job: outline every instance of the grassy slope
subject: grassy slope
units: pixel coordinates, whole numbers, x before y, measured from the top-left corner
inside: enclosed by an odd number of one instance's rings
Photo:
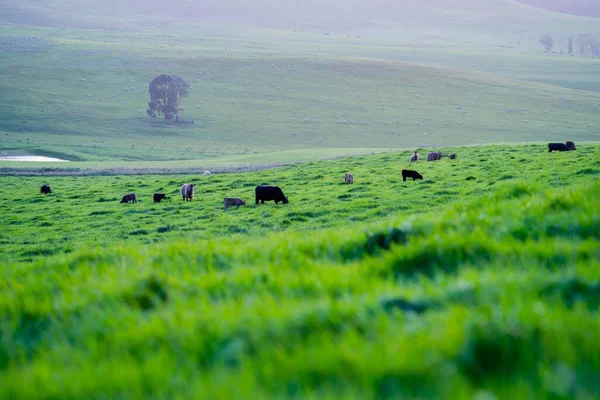
[[[257,237],[272,231],[313,229],[384,218],[393,214],[411,215],[469,196],[480,195],[494,189],[499,182],[520,180],[542,182],[555,188],[573,182],[585,182],[597,174],[600,145],[580,145],[576,152],[549,154],[543,144],[527,146],[501,146],[442,149],[445,153],[458,152],[458,160],[443,159],[437,163],[420,162],[411,166],[408,161],[410,152],[384,154],[313,163],[253,172],[232,174],[171,176],[57,177],[1,177],[3,190],[0,196],[0,219],[6,222],[0,235],[2,259],[7,260],[34,260],[39,257],[68,252],[84,247],[103,247],[116,243],[128,244],[161,242],[171,239],[205,239],[241,233]],[[254,206],[254,187],[259,184],[275,184],[281,186],[290,199],[289,206],[275,205]],[[178,193],[180,186],[189,182],[197,184],[197,195],[193,202],[183,203]],[[222,212],[223,197],[240,197],[249,202],[247,207]],[[414,168],[426,177],[422,182],[402,182],[400,172],[404,168]],[[122,194],[135,191],[140,202],[135,205],[119,205]],[[153,204],[151,200],[154,192],[165,192],[171,199],[165,203]],[[343,184],[343,175],[348,169],[355,174],[356,185],[350,186]],[[41,183],[49,183],[54,192],[48,197],[38,194]]]
[[[460,33],[492,37],[500,32],[505,35],[541,32],[543,28],[561,26],[568,29],[585,28],[592,25],[592,19],[565,15],[529,7],[512,0],[432,0],[425,2],[414,0],[393,3],[383,0],[331,0],[326,3],[314,0],[304,0],[292,3],[282,0],[257,0],[250,3],[238,0],[225,0],[216,4],[207,0],[191,2],[183,0],[176,0],[168,4],[157,0],[120,2],[116,0],[108,0],[102,4],[89,0],[55,0],[51,2],[41,2],[29,0],[4,0],[3,5],[5,21],[31,23],[46,26],[64,26],[118,28],[148,27],[154,24],[166,25],[178,21],[235,23],[256,26],[346,32],[383,23],[397,24],[409,28],[430,29],[455,34]]]
[[[33,51],[12,52],[0,65],[1,72],[13,78],[0,82],[0,148],[60,153],[86,160],[164,160],[209,158],[269,151],[375,146],[388,148],[562,139],[566,131],[572,140],[597,140],[599,98],[593,94],[508,80],[474,72],[335,55],[313,54],[306,56],[301,44],[214,38],[196,38],[142,34],[121,35],[109,32],[40,30],[53,40],[54,46]],[[157,74],[165,71],[181,75],[192,85],[191,96],[183,102],[185,116],[198,122],[190,126],[168,127],[152,122],[145,114],[148,82]]]
[[[517,162],[527,183],[508,181],[445,208],[410,217],[401,215],[373,224],[324,230],[313,234],[286,232],[251,238],[241,236],[217,240],[79,251],[30,264],[2,265],[0,287],[0,398],[188,398],[200,396],[214,398],[266,397],[277,398],[469,398],[494,395],[498,398],[595,398],[598,391],[600,276],[597,195],[597,157],[581,157],[564,164],[575,153],[546,155],[546,160],[521,161],[503,157],[512,172]],[[452,182],[447,172],[442,182],[406,185],[423,196]],[[287,209],[263,206],[263,221]],[[475,164],[485,169],[501,154],[496,151]],[[452,170],[443,161],[431,166],[430,175]],[[398,202],[407,199],[407,193],[399,188],[393,191]],[[367,186],[358,173],[358,183],[351,190]],[[236,219],[253,210],[232,211]],[[378,162],[359,159],[356,163]]]

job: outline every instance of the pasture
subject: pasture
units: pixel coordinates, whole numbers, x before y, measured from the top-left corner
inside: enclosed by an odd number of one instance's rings
[[[526,145],[440,148],[447,155],[456,151],[458,157],[455,161],[443,156],[442,161],[409,163],[410,152],[388,153],[304,164],[244,173],[203,175],[52,177],[1,177],[3,190],[0,196],[0,215],[5,225],[1,233],[1,259],[27,261],[56,254],[67,253],[81,248],[104,247],[114,244],[154,243],[177,239],[193,241],[233,235],[261,236],[272,231],[309,230],[382,219],[391,215],[411,215],[423,213],[465,197],[476,197],[495,189],[498,183],[516,181],[535,182],[552,187],[587,181],[594,177],[600,155],[600,146],[580,143],[577,151],[549,154],[544,144]],[[290,199],[289,205],[254,205],[254,187],[260,184],[279,185]],[[196,196],[192,202],[183,202],[178,192],[183,183],[196,183]],[[223,197],[240,197],[248,202],[247,206],[223,212]],[[405,168],[418,170],[425,180],[403,182],[400,171]],[[118,204],[123,194],[136,192],[138,204]],[[169,199],[158,204],[151,202],[154,192],[166,193]],[[53,193],[48,196],[39,195],[39,188],[45,182],[52,187]],[[343,179],[346,171],[354,173],[355,185],[346,185]],[[421,150],[425,159],[427,150]]]
[[[32,154],[66,159],[68,163],[0,162],[0,399],[442,399],[596,399],[600,390],[600,212],[600,61],[565,53],[567,38],[581,33],[600,37],[600,20],[547,12],[507,0],[441,0],[397,2],[352,0],[308,1],[303,8],[291,1],[144,1],[4,0],[0,10],[0,156]],[[171,124],[146,116],[149,81],[162,73],[181,75],[192,87],[181,105],[182,122]],[[254,205],[254,187],[265,184],[280,186],[290,203]],[[548,153],[547,142],[576,141],[577,151]],[[556,54],[544,54],[538,38],[546,33],[554,37]],[[180,186],[189,183],[197,185],[193,201],[182,201]],[[224,197],[242,198],[248,204],[223,210]],[[418,170],[424,180],[402,180],[402,169]],[[441,150],[441,161],[425,162],[428,151]],[[136,192],[136,204],[119,204],[122,196]],[[418,148],[422,161],[409,163],[410,154]],[[153,193],[166,193],[167,199],[153,204]],[[355,176],[353,185],[343,182],[347,170]],[[42,184],[51,185],[52,194],[39,194]]]
[[[1,177],[2,249],[0,292],[0,397],[8,399],[43,398],[238,398],[251,396],[259,398],[596,398],[600,326],[597,316],[600,291],[598,180],[600,145],[578,144],[578,151],[548,154],[545,146],[494,146],[442,149],[443,153],[456,152],[458,159],[409,165],[424,174],[424,181],[401,182],[400,170],[408,166],[409,152],[374,155],[239,174],[203,176],[83,177],[44,179],[54,188],[51,196],[38,195],[40,178]],[[279,184],[290,198],[289,205],[249,205],[223,212],[221,200],[226,194],[250,200],[256,183]],[[192,202],[182,202],[176,191],[182,182],[196,182],[197,194]],[[164,203],[150,204],[151,193],[162,189],[172,198]],[[121,195],[135,189],[139,204],[118,204]],[[354,185],[343,184],[345,170],[355,173]]]

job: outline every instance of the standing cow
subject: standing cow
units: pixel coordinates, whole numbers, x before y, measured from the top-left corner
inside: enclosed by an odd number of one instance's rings
[[[45,184],[41,186],[40,191],[41,194],[45,194],[46,195],[51,193],[51,189],[49,185]]]
[[[566,144],[562,143],[550,143],[549,142],[548,147],[549,152],[556,151],[562,152],[565,151],[569,151],[569,149]]]
[[[153,202],[155,203],[159,203],[161,200],[166,199],[166,194],[162,193],[154,193],[153,198]]]
[[[436,161],[441,159],[442,155],[442,153],[440,152],[430,152],[427,157],[427,161]]]
[[[411,163],[418,161],[420,158],[420,154],[418,152],[414,152],[409,159]]]
[[[348,184],[353,184],[354,179],[352,174],[350,172],[346,172],[344,178],[345,182]]]
[[[259,200],[263,205],[265,201],[273,201],[277,204],[281,202],[286,205],[289,202],[287,196],[286,198],[281,189],[277,186],[268,186],[266,185],[262,186],[260,185],[255,188],[255,204],[259,204]]]
[[[195,194],[195,184],[183,184],[181,188],[181,194],[184,201],[191,201],[193,197]]]
[[[127,203],[131,202],[133,203],[137,203],[136,196],[136,194],[134,193],[129,193],[129,194],[124,195],[120,203]]]

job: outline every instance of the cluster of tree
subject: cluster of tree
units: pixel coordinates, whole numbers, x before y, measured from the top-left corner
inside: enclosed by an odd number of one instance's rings
[[[578,34],[578,35],[569,37],[567,45],[567,53],[572,56],[577,49],[579,54],[584,57],[589,57],[600,58],[600,45],[592,35],[588,34]],[[544,35],[537,41],[544,46],[545,52],[550,53],[554,46],[554,39],[549,35]]]
[[[152,117],[163,114],[166,121],[179,121],[179,116],[181,99],[188,96],[189,85],[181,78],[175,75],[161,74],[156,77],[150,82],[149,87],[150,100],[148,104],[147,114]]]

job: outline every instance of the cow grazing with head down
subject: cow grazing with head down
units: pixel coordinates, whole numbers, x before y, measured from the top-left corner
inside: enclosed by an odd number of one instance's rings
[[[346,172],[344,178],[345,182],[348,184],[353,184],[354,179],[352,174],[350,172]]]
[[[423,178],[423,176],[416,171],[403,169],[402,172],[403,181],[406,181],[408,177],[409,178],[412,178],[413,180],[414,181],[418,179],[422,180]]]
[[[41,194],[45,194],[46,195],[51,193],[51,189],[49,185],[45,184],[41,186],[40,191]]]
[[[548,147],[549,152],[555,151],[559,151],[561,152],[565,151],[569,151],[569,149],[566,144],[562,143],[550,143],[549,142]]]
[[[411,163],[414,162],[418,161],[420,158],[420,154],[417,152],[413,152],[411,156],[409,160],[410,160]]]
[[[442,157],[442,153],[440,152],[430,152],[427,157],[427,161],[436,161],[441,159]]]
[[[565,142],[565,144],[567,147],[569,151],[576,150],[576,148],[574,142],[570,141],[566,141],[568,142]]]
[[[183,184],[181,188],[181,194],[184,201],[191,201],[193,197],[195,194],[195,184]]]
[[[166,194],[162,193],[154,193],[153,198],[153,202],[155,203],[159,203],[161,200],[166,199]]]
[[[120,202],[121,203],[127,203],[131,202],[133,203],[137,203],[136,197],[135,193],[129,193],[124,196]]]
[[[224,209],[227,210],[229,207],[236,206],[236,208],[240,208],[238,207],[247,203],[243,200],[239,198],[224,198],[223,201],[224,205]]]
[[[255,189],[255,204],[259,204],[260,201],[262,205],[266,201],[273,201],[277,204],[281,202],[286,205],[289,202],[287,197],[283,193],[281,189],[277,186],[258,185]]]

